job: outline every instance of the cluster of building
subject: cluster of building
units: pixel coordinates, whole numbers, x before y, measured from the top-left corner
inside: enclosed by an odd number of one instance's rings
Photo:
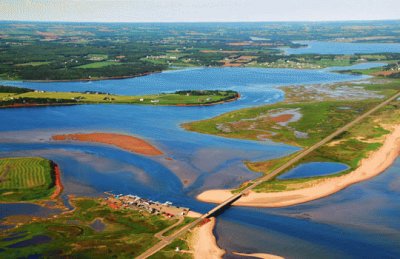
[[[120,194],[116,195],[107,193],[108,197],[105,198],[110,207],[117,209],[122,208],[129,208],[138,210],[142,210],[155,215],[163,215],[170,218],[175,217],[186,216],[190,210],[187,208],[172,205],[172,202],[167,201],[163,203],[143,198],[136,195],[124,195]]]

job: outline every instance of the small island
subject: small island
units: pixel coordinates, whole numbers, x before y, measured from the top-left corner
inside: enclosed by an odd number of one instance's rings
[[[139,96],[132,96],[118,95],[96,91],[74,92],[50,92],[25,88],[6,86],[0,86],[0,108],[28,107],[33,106],[71,105],[86,104],[130,104],[176,106],[204,106],[224,103],[236,100],[240,97],[239,92],[228,90],[189,90],[177,91],[173,93],[164,93]]]

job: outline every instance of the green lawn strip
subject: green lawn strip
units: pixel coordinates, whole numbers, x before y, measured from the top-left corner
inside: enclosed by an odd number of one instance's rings
[[[125,64],[120,62],[114,61],[98,61],[100,62],[95,62],[87,64],[74,67],[75,68],[92,69],[105,67],[109,66],[120,65]]]
[[[54,218],[44,219],[38,221],[34,221],[13,229],[5,231],[0,234],[0,249],[4,249],[1,254],[9,258],[22,257],[26,257],[30,255],[39,254],[45,256],[52,256],[95,257],[108,258],[116,256],[133,258],[139,255],[158,242],[158,239],[154,237],[154,234],[174,224],[177,220],[169,220],[162,217],[131,209],[113,210],[103,203],[101,199],[83,198],[77,198],[71,201],[77,209],[70,213],[61,214]],[[51,238],[51,241],[41,244],[33,244],[28,246],[16,248],[10,248],[10,246],[24,240],[28,240],[36,236],[46,236]],[[97,232],[90,226],[95,219],[100,219],[106,227],[103,231]],[[25,233],[18,238],[11,240],[5,239],[16,233]]]
[[[15,86],[4,90],[7,91],[0,101],[0,106],[4,106],[16,104],[86,104],[105,103],[128,104],[162,105],[203,105],[217,103],[232,100],[238,97],[238,93],[234,91],[214,90],[210,90],[198,91],[194,90],[184,91],[178,91],[174,93],[165,93],[141,96],[128,96],[103,93],[96,93],[90,92],[86,93],[74,92],[53,92],[31,91],[19,93]],[[11,93],[12,89],[14,89],[15,93]],[[0,87],[0,94],[2,90]]]
[[[0,201],[6,202],[25,201],[33,201],[48,198],[54,191],[55,178],[52,161],[38,157],[22,157],[20,158],[4,158],[0,159]]]

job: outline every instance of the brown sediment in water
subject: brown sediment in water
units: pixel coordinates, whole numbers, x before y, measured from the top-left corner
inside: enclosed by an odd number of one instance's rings
[[[293,118],[295,116],[292,114],[283,114],[275,117],[271,117],[271,121],[276,122],[274,123],[287,122]]]
[[[56,135],[52,136],[52,139],[58,141],[75,141],[90,142],[106,144],[118,147],[124,150],[144,155],[153,156],[161,155],[164,153],[149,143],[139,138],[127,135],[112,133],[99,133],[82,133],[70,134]]]

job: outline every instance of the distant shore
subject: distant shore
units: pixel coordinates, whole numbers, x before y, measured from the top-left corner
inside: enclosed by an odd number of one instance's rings
[[[61,82],[85,82],[92,81],[111,80],[127,79],[131,78],[140,77],[149,75],[164,72],[162,71],[155,71],[153,72],[149,72],[141,73],[136,75],[116,76],[107,77],[93,78],[72,79],[49,80],[24,80],[26,79],[18,80],[9,80],[12,81],[32,82],[34,83],[42,83]]]
[[[325,178],[311,187],[288,191],[264,193],[259,193],[251,191],[245,196],[243,196],[232,205],[240,206],[263,207],[284,207],[303,203],[322,198],[333,194],[351,185],[377,176],[391,166],[400,154],[400,124],[393,127],[392,132],[387,135],[383,144],[379,149],[373,152],[366,158],[361,161],[359,167],[350,173],[336,177]],[[220,203],[232,196],[232,190],[208,190],[198,195],[197,199],[204,202],[216,203]]]

